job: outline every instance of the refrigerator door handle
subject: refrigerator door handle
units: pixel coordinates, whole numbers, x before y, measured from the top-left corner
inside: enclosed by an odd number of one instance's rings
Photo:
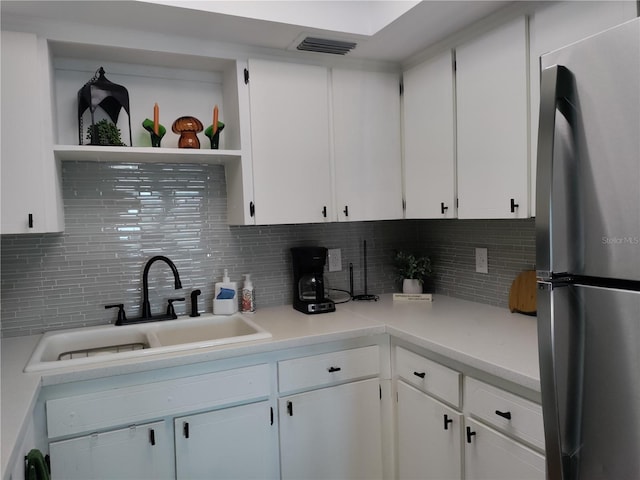
[[[554,144],[556,125],[556,111],[560,111],[570,125],[575,125],[574,79],[573,75],[566,67],[559,65],[554,65],[543,70],[541,74],[539,127],[538,140],[536,207],[536,260],[539,278],[549,278],[552,271],[552,248],[551,244],[552,222],[551,210],[553,198]]]
[[[547,469],[547,479],[552,480],[566,480],[563,469],[562,460],[562,447],[560,425],[560,418],[556,369],[554,325],[552,290],[553,286],[551,282],[538,281],[537,305],[539,357],[545,441],[545,449]]]

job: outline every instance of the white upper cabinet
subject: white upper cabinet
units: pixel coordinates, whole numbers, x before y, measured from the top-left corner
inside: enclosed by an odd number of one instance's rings
[[[403,76],[404,92],[403,96],[404,158],[404,183],[406,207],[405,218],[453,218],[457,217],[456,200],[455,127],[454,76],[452,52],[448,51],[405,72]]]
[[[456,56],[457,62],[457,158],[458,218],[527,218],[529,214],[529,154],[528,50],[527,19],[522,17],[501,26],[457,48]]]
[[[531,102],[531,178],[532,192],[531,215],[535,217],[535,187],[537,159],[537,139],[539,123],[540,72],[540,56],[586,37],[634,18],[638,15],[637,3],[632,1],[605,1],[573,2],[565,2],[544,4],[530,19],[530,28],[531,86],[530,90]]]
[[[330,221],[332,217],[329,138],[328,68],[317,66],[259,60],[249,60],[249,98],[251,113],[251,126],[255,212],[256,224],[310,223]]]
[[[1,140],[1,234],[59,232],[64,230],[64,220],[59,167],[54,160],[52,148],[51,96],[49,80],[50,66],[46,42],[29,33],[2,31],[1,80]]]
[[[335,191],[337,220],[345,221],[401,219],[403,215],[402,205],[401,149],[399,78],[398,74],[339,69],[332,69],[332,88]]]

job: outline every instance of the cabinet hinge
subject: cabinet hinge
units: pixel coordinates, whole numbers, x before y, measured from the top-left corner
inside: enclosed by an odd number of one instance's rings
[[[244,80],[245,84],[248,84],[249,82],[249,71],[246,67],[244,70]]]
[[[403,82],[400,82],[399,85],[399,95],[402,96],[403,96],[404,91],[404,87]]]

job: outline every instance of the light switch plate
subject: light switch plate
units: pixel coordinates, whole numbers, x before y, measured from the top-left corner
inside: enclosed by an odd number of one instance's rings
[[[487,248],[475,248],[476,270],[477,273],[488,273],[488,253]]]
[[[328,249],[328,260],[329,272],[342,271],[342,267],[341,250],[339,249]]]

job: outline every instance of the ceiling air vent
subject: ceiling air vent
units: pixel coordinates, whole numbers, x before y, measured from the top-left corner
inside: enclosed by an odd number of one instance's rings
[[[343,41],[323,39],[321,38],[306,37],[297,47],[298,50],[310,51],[315,52],[343,55],[347,53],[356,47],[356,43]]]

